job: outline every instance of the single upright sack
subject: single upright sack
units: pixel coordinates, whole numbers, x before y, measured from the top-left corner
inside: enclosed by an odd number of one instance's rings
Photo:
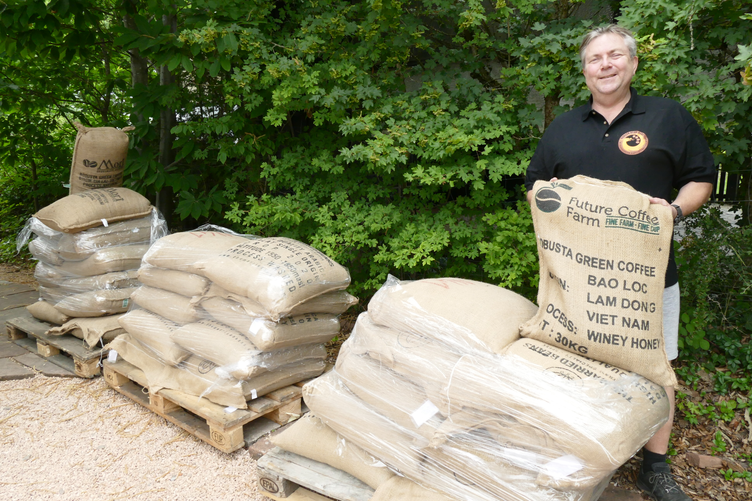
[[[70,194],[78,193],[86,190],[122,186],[124,168],[127,157],[129,142],[129,136],[125,133],[134,129],[134,127],[127,127],[121,130],[113,127],[88,128],[77,122],[73,122],[78,130],[75,143],[70,174]]]
[[[552,182],[535,182],[532,209],[540,263],[539,309],[536,315],[522,326],[521,335],[637,373],[662,386],[675,386],[677,382],[665,352],[662,329],[662,300],[673,229],[671,211],[665,206],[650,203],[648,196],[623,183],[596,180],[585,176],[576,176],[571,179]]]
[[[145,217],[151,213],[152,207],[148,199],[136,192],[129,189],[121,188],[105,188],[90,190],[66,196],[39,210],[34,217],[49,228],[58,232],[69,233],[75,233],[98,226],[106,226],[114,222]]]

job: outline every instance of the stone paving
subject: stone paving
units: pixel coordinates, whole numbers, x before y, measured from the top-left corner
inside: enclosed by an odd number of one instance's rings
[[[0,333],[0,381],[30,378],[39,373],[49,376],[64,377],[75,377],[74,373],[51,362],[9,339],[6,334],[5,321],[2,321]],[[10,318],[15,315],[20,316],[25,313],[25,307],[13,304],[11,308],[3,309],[3,318]],[[0,281],[0,295],[1,299],[12,298],[12,295],[3,295],[3,288],[18,287],[17,285],[4,281]]]

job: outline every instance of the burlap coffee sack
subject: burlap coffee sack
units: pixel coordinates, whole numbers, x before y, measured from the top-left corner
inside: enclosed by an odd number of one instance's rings
[[[419,472],[421,459],[425,457],[420,451],[429,444],[425,438],[400,427],[395,423],[377,412],[353,394],[341,380],[336,371],[333,370],[305,384],[303,388],[303,399],[313,414],[342,437],[363,449],[384,463],[393,470],[408,476],[415,476]]]
[[[421,388],[370,358],[349,353],[340,353],[335,366],[337,373],[351,392],[381,415],[388,418],[402,428],[431,440],[443,421],[439,408],[429,399]]]
[[[196,265],[199,273],[226,290],[254,300],[261,303],[273,321],[287,315],[296,306],[305,301],[330,291],[343,290],[349,285],[350,279],[348,271],[321,252],[301,242],[281,237],[273,237],[253,240],[246,240],[226,250],[213,259],[200,261]]]
[[[181,271],[159,268],[149,265],[143,265],[138,271],[138,278],[144,285],[163,290],[190,297],[203,295],[209,287],[210,282],[205,277]]]
[[[35,267],[34,272],[34,276],[36,280],[40,285],[50,287],[58,287],[62,281],[67,279],[76,278],[64,273],[57,267],[40,261]]]
[[[513,356],[501,357],[487,357],[467,355],[457,363],[444,392],[451,414],[458,410],[508,416],[523,424],[544,430],[564,454],[579,458],[581,474],[557,480],[557,485],[564,486],[579,484],[584,485],[598,476],[595,472],[611,472],[632,456],[664,423],[668,414],[668,403],[662,388],[636,375],[628,375],[614,381],[594,377],[574,381],[561,377],[562,372],[547,370]],[[572,364],[588,366],[587,360],[565,352],[567,358],[561,364],[568,368]]]
[[[133,302],[139,306],[165,318],[182,325],[198,321],[202,317],[197,308],[191,302],[191,298],[162,289],[142,285],[133,293],[132,298]]]
[[[434,490],[428,489],[404,477],[395,475],[378,487],[369,501],[457,501],[461,498],[453,498],[445,495]]]
[[[70,195],[56,201],[37,212],[34,217],[51,229],[65,233],[76,233],[91,228],[131,219],[142,218],[150,214],[152,208],[150,202],[143,196],[129,189],[123,187],[95,189]]]
[[[535,455],[523,450],[510,448],[503,450],[494,449],[493,441],[489,444],[492,448],[487,448],[484,443],[490,440],[480,435],[469,433],[463,436],[456,437],[450,447],[446,445],[436,448],[428,448],[423,451],[428,459],[424,461],[423,477],[416,480],[421,481],[447,494],[464,499],[485,499],[518,501],[541,500],[579,500],[586,489],[572,490],[559,490],[537,484],[533,466],[526,470],[515,465],[527,462],[536,466],[538,460]]]
[[[83,340],[89,348],[93,348],[103,342],[105,343],[110,341],[118,335],[122,334],[126,331],[120,325],[119,320],[124,314],[117,314],[94,318],[75,318],[70,320],[59,327],[55,327],[48,330],[46,334],[51,336],[69,334]]]
[[[65,261],[59,266],[48,266],[61,275],[72,277],[83,277],[99,275],[114,272],[139,269],[141,263],[142,257],[148,249],[149,245],[126,245],[101,249],[93,253],[87,258],[81,261]]]
[[[65,261],[59,254],[56,243],[43,237],[38,237],[28,242],[28,249],[34,259],[52,265],[60,265]]]
[[[341,348],[341,353],[349,351],[356,355],[366,355],[398,373],[413,383],[420,386],[432,402],[439,407],[443,414],[447,415],[448,410],[442,393],[446,382],[450,379],[453,368],[462,355],[435,338],[412,333],[402,332],[375,324],[368,311],[359,316],[350,336]]]
[[[137,289],[133,288],[124,288],[122,289],[104,289],[70,295],[61,299],[54,304],[55,309],[71,317],[96,317],[108,315],[112,315],[127,312],[130,301],[130,295]],[[40,293],[42,293],[42,289],[40,286]]]
[[[56,325],[61,325],[70,320],[70,317],[56,310],[53,305],[42,299],[29,305],[25,307],[34,318]]]
[[[70,186],[69,193],[73,194],[93,189],[123,186],[123,173],[128,152],[129,138],[126,132],[131,131],[135,127],[128,127],[121,129],[110,127],[104,127],[88,128],[77,122],[73,122],[78,130],[74,147],[70,176]]]
[[[54,282],[49,281],[45,279],[40,280],[40,285],[49,288],[55,288],[62,294],[74,294],[101,289],[111,289],[134,288],[140,285],[139,281],[136,278],[137,270],[129,270],[125,271],[115,272],[92,276],[71,278],[61,278]],[[50,283],[54,284],[51,286],[47,285]]]
[[[382,463],[361,448],[340,436],[316,417],[310,414],[306,414],[281,432],[270,437],[271,442],[282,449],[318,462],[326,464],[349,474],[375,489],[396,475]]]
[[[146,310],[136,308],[129,311],[119,319],[119,324],[136,340],[149,347],[156,357],[166,365],[177,365],[192,354],[171,340],[171,334],[179,328],[178,324]]]
[[[345,291],[332,291],[310,299],[303,302],[293,308],[288,314],[288,316],[296,316],[311,313],[337,315],[344,313],[348,309],[358,303],[358,299]],[[216,297],[233,301],[240,303],[247,314],[252,317],[258,317],[271,319],[270,313],[259,303],[249,298],[232,293],[215,284],[211,284],[208,290],[204,295],[207,298]]]
[[[241,304],[234,301],[216,297],[203,298],[199,303],[204,310],[214,319],[232,327],[243,334],[260,350],[273,350],[301,344],[327,342],[339,333],[340,325],[338,317],[328,314],[305,314],[297,316],[284,317],[276,322],[263,318],[249,316]]]
[[[170,367],[161,373],[162,378],[159,382],[160,386],[180,391],[200,398],[204,398],[219,405],[234,407],[240,409],[247,409],[247,402],[263,396],[270,392],[319,375],[324,371],[325,363],[321,360],[301,360],[264,373],[242,382],[221,377],[216,373],[217,366],[209,361],[197,356],[192,356],[174,367]]]
[[[675,386],[676,378],[666,356],[662,332],[662,298],[673,230],[670,208],[649,202],[649,197],[623,184],[577,176],[569,180],[536,183],[532,213],[537,238],[541,277],[538,294],[539,312],[523,326],[521,334],[640,374],[663,386]]]
[[[124,245],[147,244],[167,234],[166,221],[158,215],[153,207],[151,213],[145,217],[117,222],[103,226],[95,227],[76,233],[62,234],[58,243],[58,250],[65,259],[73,260],[70,256],[86,254],[105,248]]]
[[[214,260],[218,255],[234,246],[247,241],[244,237],[228,233],[212,231],[191,231],[171,234],[160,239],[154,243],[144,257],[144,263],[157,267],[187,272],[206,276],[199,272],[199,264],[208,261]],[[238,278],[242,278],[239,273]]]
[[[489,284],[469,280],[452,278],[428,279],[402,283],[392,276],[370,301],[368,307],[369,314],[375,323],[406,332],[413,332],[429,337],[434,337],[449,345],[455,345],[459,350],[478,349],[499,353],[505,346],[519,338],[519,327],[536,313],[537,307],[527,299],[511,291]]]
[[[322,344],[306,344],[270,351],[260,351],[249,341],[247,337],[221,322],[207,319],[184,325],[171,334],[171,339],[187,350],[218,365],[222,373],[240,380],[245,380],[267,371],[272,370],[296,360],[309,359],[324,359],[327,353]]]
[[[164,364],[154,353],[150,348],[142,344],[127,332],[118,336],[111,342],[106,345],[104,349],[116,352],[116,357],[120,357],[143,372],[148,382],[148,389],[150,393],[155,393],[165,387],[159,383],[165,378],[161,375],[169,366]]]

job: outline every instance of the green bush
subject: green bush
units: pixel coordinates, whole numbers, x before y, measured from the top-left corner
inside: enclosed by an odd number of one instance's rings
[[[752,226],[737,227],[724,220],[718,207],[706,205],[686,220],[686,235],[677,247],[677,262],[679,269],[682,305],[680,346],[683,360],[700,360],[709,369],[726,368],[733,373],[740,371],[746,374],[752,373],[752,346],[749,342],[752,329]],[[730,388],[734,382],[733,378],[716,389]]]

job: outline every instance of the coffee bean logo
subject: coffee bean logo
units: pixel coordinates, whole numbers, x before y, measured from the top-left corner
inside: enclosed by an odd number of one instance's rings
[[[537,208],[542,212],[549,213],[556,211],[561,205],[561,198],[559,194],[550,188],[540,188],[535,194],[535,200]]]

